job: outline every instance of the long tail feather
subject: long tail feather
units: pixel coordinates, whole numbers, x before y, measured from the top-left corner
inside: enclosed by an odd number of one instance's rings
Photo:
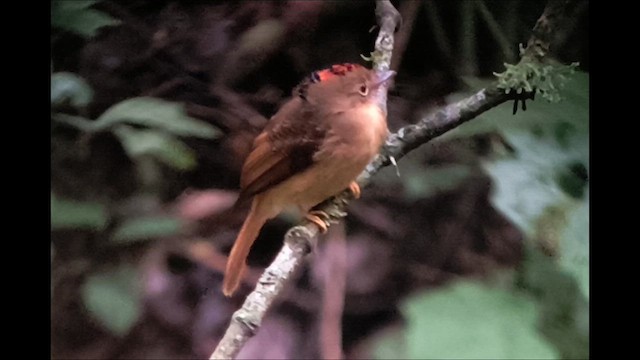
[[[238,286],[243,272],[245,268],[245,261],[249,253],[251,247],[258,235],[267,218],[260,214],[258,210],[258,200],[254,198],[251,209],[239,233],[230,253],[226,267],[223,283],[223,292],[225,296],[230,296],[234,293]]]

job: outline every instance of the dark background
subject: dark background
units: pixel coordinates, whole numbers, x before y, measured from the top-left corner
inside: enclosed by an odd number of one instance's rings
[[[366,64],[377,34],[373,2],[303,1],[111,1],[53,1],[51,22],[51,212],[51,357],[112,359],[207,358],[260,273],[280,249],[284,232],[299,220],[288,214],[267,223],[250,253],[248,277],[235,297],[225,298],[219,291],[227,253],[247,212],[230,208],[237,194],[240,168],[253,140],[301,79],[312,71],[343,62]],[[344,226],[334,226],[301,273],[294,288],[288,289],[240,356],[244,358],[317,358],[333,352],[340,338],[344,358],[439,358],[588,357],[589,330],[588,249],[588,104],[589,98],[588,3],[584,2],[573,23],[564,25],[553,48],[554,64],[578,62],[577,72],[555,80],[563,100],[552,104],[539,97],[513,117],[509,102],[399,160],[399,178],[392,167],[382,170],[360,200],[351,203]],[[389,96],[389,127],[391,132],[479,89],[518,58],[518,43],[525,45],[546,1],[436,1],[393,1],[405,20],[396,37],[393,66],[399,73]]]

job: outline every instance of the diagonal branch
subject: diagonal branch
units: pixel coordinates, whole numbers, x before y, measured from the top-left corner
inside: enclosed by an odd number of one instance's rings
[[[274,260],[265,270],[252,293],[248,295],[242,307],[233,314],[229,327],[213,353],[210,359],[234,359],[243,346],[257,331],[266,313],[283,289],[291,280],[295,271],[302,265],[307,254],[316,246],[319,229],[315,224],[307,223],[292,228],[286,233],[283,247]],[[403,127],[396,133],[390,135],[380,153],[367,167],[357,180],[361,187],[366,186],[378,171],[391,163],[391,158],[397,159],[414,149],[490,109],[513,98],[513,95],[508,95],[494,84],[465,99],[449,105],[437,112],[422,119],[417,123]],[[537,61],[546,55],[550,48],[555,32],[574,15],[572,9],[578,8],[575,4],[585,0],[551,0],[536,24],[521,61]],[[389,69],[393,48],[394,32],[401,22],[400,16],[389,0],[376,0],[376,14],[380,28],[373,55],[374,69],[379,70]],[[317,208],[328,214],[334,223],[346,215],[345,208],[352,196],[350,191],[346,191],[322,204]],[[380,100],[386,102],[386,90]]]

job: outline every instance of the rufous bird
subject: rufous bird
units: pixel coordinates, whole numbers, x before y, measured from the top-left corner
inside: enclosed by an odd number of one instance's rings
[[[223,293],[230,297],[238,287],[249,251],[265,222],[290,207],[297,207],[311,221],[317,224],[322,232],[327,232],[326,223],[320,218],[327,215],[311,209],[316,205],[346,189],[350,189],[356,198],[360,196],[360,189],[355,180],[379,151],[388,134],[386,111],[379,106],[378,94],[386,94],[383,85],[396,74],[393,70],[376,72],[356,64],[342,64],[314,72],[294,89],[292,96],[269,121],[267,126],[255,140],[251,151],[243,166],[241,176],[241,191],[237,202],[241,203],[253,197],[250,211],[240,231],[228,258],[223,285]]]

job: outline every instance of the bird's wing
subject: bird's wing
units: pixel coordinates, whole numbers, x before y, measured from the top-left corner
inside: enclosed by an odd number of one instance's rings
[[[299,98],[292,98],[278,113],[274,115],[265,129],[254,141],[253,149],[244,164],[241,176],[241,192],[238,202],[242,201],[267,190],[287,179],[309,168],[314,162],[314,156],[321,146],[327,134],[326,122],[316,121],[319,115],[303,100]]]

